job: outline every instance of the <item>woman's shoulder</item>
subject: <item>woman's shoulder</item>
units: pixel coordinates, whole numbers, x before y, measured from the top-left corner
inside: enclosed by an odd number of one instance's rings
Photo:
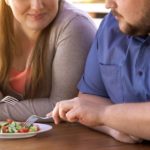
[[[94,26],[94,24],[90,16],[85,12],[84,12],[81,10],[77,8],[72,4],[64,0],[61,0],[60,4],[60,8],[57,16],[55,20],[55,23],[60,25],[61,24],[65,25],[74,20],[78,20],[79,24],[82,19],[82,23],[84,19],[85,24],[88,23],[93,24]]]

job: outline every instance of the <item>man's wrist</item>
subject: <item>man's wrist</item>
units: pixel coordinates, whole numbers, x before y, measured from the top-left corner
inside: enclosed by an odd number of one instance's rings
[[[108,115],[109,111],[108,113],[109,107],[112,105],[106,105],[104,106],[100,106],[104,108],[101,108],[101,111],[99,113],[99,125],[106,125],[107,121],[106,123]]]

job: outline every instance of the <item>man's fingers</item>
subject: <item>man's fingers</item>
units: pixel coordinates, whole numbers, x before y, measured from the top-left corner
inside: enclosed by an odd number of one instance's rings
[[[69,111],[66,113],[66,117],[69,122],[78,122],[79,120],[78,109],[77,108],[73,108],[73,109]]]
[[[142,139],[134,136],[130,136],[130,138],[132,138],[135,142],[136,143],[140,143],[144,140]]]
[[[54,107],[52,114],[55,124],[59,124],[61,120],[67,120],[66,115],[66,113],[72,109],[73,105],[73,101],[71,100],[65,100],[67,101],[63,101],[56,103],[55,109]]]
[[[56,124],[59,124],[60,120],[61,120],[59,116],[59,103],[56,103],[55,107],[52,112],[52,116],[54,120],[55,125]]]
[[[61,119],[66,120],[67,120],[66,113],[70,111],[73,107],[73,101],[71,100],[67,101],[64,101],[60,102],[59,107],[59,115]]]

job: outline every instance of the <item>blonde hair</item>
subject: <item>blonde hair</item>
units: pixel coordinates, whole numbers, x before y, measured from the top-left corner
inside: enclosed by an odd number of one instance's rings
[[[5,91],[6,88],[7,90],[9,77],[9,72],[11,68],[12,60],[13,62],[13,57],[15,54],[15,41],[13,23],[13,15],[11,10],[7,4],[6,5],[5,0],[0,0],[0,84],[1,90]],[[26,98],[33,98],[41,80],[44,79],[45,75],[45,72],[44,67],[46,62],[44,61],[46,56],[46,50],[45,46],[48,44],[44,43],[49,41],[47,41],[48,39],[49,29],[50,25],[44,29],[41,34],[38,40],[35,48],[33,52],[33,55],[32,60],[30,65],[31,73],[31,78],[28,87],[26,88],[25,95]]]
[[[12,55],[13,52],[9,50],[13,50],[14,48],[14,44],[13,27],[13,18],[12,13],[10,9],[6,4],[4,0],[1,0],[0,3],[0,85],[6,86],[6,84],[8,76],[8,71],[10,68],[11,63],[12,59],[11,55]]]

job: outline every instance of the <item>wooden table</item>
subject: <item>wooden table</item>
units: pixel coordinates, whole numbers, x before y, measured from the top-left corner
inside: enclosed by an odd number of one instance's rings
[[[25,139],[1,140],[0,141],[0,150],[149,150],[150,148],[150,143],[146,142],[142,144],[136,144],[134,145],[130,144],[126,144],[115,141],[115,140],[108,136],[97,132],[87,128],[78,124],[75,124],[63,123],[57,126],[53,125],[53,129],[49,132],[43,133],[31,138]]]

